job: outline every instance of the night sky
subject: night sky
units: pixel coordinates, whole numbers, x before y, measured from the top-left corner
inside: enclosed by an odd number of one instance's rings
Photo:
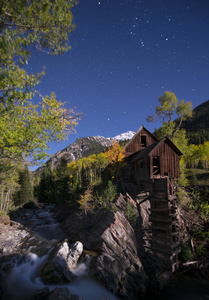
[[[73,48],[62,56],[49,56],[43,53],[36,53],[32,56],[30,67],[32,72],[40,71],[42,66],[46,67],[47,74],[42,81],[38,88],[42,94],[49,94],[52,90],[56,93],[57,99],[69,102],[68,107],[77,107],[78,111],[82,112],[86,115],[79,123],[76,134],[70,135],[68,140],[52,146],[51,154],[63,149],[77,138],[89,136],[100,135],[107,137],[112,137],[128,130],[137,131],[142,124],[152,132],[159,127],[159,123],[146,123],[146,117],[155,112],[155,108],[158,104],[158,97],[164,94],[166,90],[174,92],[179,100],[192,101],[194,108],[209,99],[209,0],[103,0],[99,1],[93,0],[80,0],[80,4],[73,9],[74,19],[76,30],[70,35],[70,43]]]

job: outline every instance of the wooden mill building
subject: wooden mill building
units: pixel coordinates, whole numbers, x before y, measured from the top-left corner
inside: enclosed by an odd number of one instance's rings
[[[167,136],[159,140],[142,125],[133,138],[129,141],[125,147],[126,164],[122,171],[123,184],[124,190],[131,194],[133,189],[139,195],[148,195],[147,199],[150,203],[150,217],[152,237],[151,238],[151,250],[153,253],[169,270],[174,271],[178,268],[178,253],[180,252],[178,230],[178,225],[176,213],[176,198],[174,190],[174,179],[180,178],[180,173],[179,160],[182,153]]]

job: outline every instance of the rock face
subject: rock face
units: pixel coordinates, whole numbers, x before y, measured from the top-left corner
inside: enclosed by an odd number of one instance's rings
[[[99,281],[115,294],[118,294],[126,299],[135,299],[146,292],[147,277],[137,252],[137,245],[135,233],[132,227],[121,211],[114,212],[101,209],[94,214],[87,215],[83,214],[73,214],[61,224],[66,233],[73,239],[79,240],[83,243],[85,248],[97,252],[99,256],[94,256],[91,261],[89,268],[89,274]]]
[[[73,273],[72,271],[76,268],[77,262],[83,251],[83,246],[81,242],[77,242],[73,244],[71,248],[69,248],[68,242],[66,239],[65,241],[54,248],[52,250],[50,253],[48,258],[41,267],[39,272],[38,275],[42,280],[45,283],[63,283],[70,282],[76,277]]]
[[[12,254],[19,252],[20,252],[21,248],[20,250],[21,243],[25,240],[30,237],[30,233],[25,230],[20,229],[16,228],[15,230],[12,226],[4,226],[3,224],[4,228],[1,228],[0,241],[0,256],[1,254],[5,255]]]
[[[119,293],[119,294],[127,299],[135,299],[146,291],[145,287],[147,278],[145,274],[144,269],[137,253],[136,241],[134,231],[127,220],[121,213],[118,212],[114,214],[112,223],[101,235],[100,241],[96,241],[96,231],[93,239],[91,236],[92,244],[97,245],[99,251],[100,247],[100,255],[92,259],[90,266],[90,275],[99,280],[115,294]],[[98,227],[99,229],[101,223],[109,220],[110,214],[109,211]]]

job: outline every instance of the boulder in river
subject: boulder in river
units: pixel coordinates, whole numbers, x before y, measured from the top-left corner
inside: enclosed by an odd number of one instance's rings
[[[100,209],[91,214],[71,214],[68,218],[64,220],[61,226],[65,230],[65,234],[75,240],[80,240],[83,244],[85,248],[96,252],[99,256],[93,256],[89,266],[89,274],[93,277],[98,280],[114,294],[119,295],[127,299],[134,299],[145,294],[148,280],[138,253],[136,236],[133,228],[122,212],[118,211],[116,212]]]
[[[73,270],[77,267],[77,262],[83,251],[83,246],[81,242],[75,242],[70,248],[67,240],[63,241],[65,242],[59,244],[52,249],[47,259],[41,267],[39,271],[38,275],[44,283],[48,283],[53,284],[57,283],[59,284],[63,283],[70,282],[76,277],[73,273]]]

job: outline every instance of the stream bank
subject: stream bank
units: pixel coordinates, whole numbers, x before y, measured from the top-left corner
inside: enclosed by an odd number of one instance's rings
[[[88,276],[88,266],[82,255],[74,272],[76,278],[70,283],[60,284],[51,282],[47,284],[42,281],[38,275],[39,271],[44,265],[53,249],[59,245],[66,242],[64,235],[57,222],[53,217],[55,206],[49,205],[45,205],[37,209],[21,209],[12,217],[20,223],[19,229],[13,229],[8,226],[2,232],[0,240],[1,240],[3,249],[5,249],[5,243],[8,245],[12,238],[16,243],[10,244],[10,251],[0,254],[0,299],[5,300],[28,300],[36,299],[54,300],[63,299],[72,299],[97,300],[101,298],[109,298],[114,300],[118,299],[95,281]],[[8,232],[12,232],[10,235],[11,239],[4,239]]]
[[[2,249],[10,249],[8,253],[0,254],[1,272],[0,282],[2,287],[0,291],[0,299],[5,300],[33,300],[36,293],[36,299],[59,299],[58,294],[66,297],[63,299],[76,299],[71,297],[82,297],[77,299],[92,300],[109,299],[113,300],[120,299],[114,295],[118,285],[119,285],[123,299],[138,299],[157,300],[161,299],[172,300],[206,300],[209,296],[209,290],[208,279],[197,276],[195,268],[192,272],[179,273],[174,273],[168,281],[164,289],[161,291],[154,285],[154,281],[150,281],[145,273],[148,269],[144,269],[145,263],[144,253],[141,248],[141,258],[139,259],[136,243],[134,230],[120,212],[122,208],[117,213],[100,211],[93,215],[85,216],[83,220],[80,215],[72,215],[65,218],[64,213],[58,212],[53,205],[44,205],[42,208],[30,210],[20,210],[14,218],[17,221],[21,222],[20,227],[11,229],[10,239],[5,239],[9,228],[6,229],[3,241],[8,244],[17,237],[17,242],[14,247],[3,247]],[[88,254],[90,253],[94,256],[90,263],[86,261],[87,256],[83,254],[80,259],[74,274],[79,277],[70,283],[62,284],[47,284],[42,281],[38,275],[40,268],[49,256],[50,249],[55,248],[66,241],[66,238],[72,237],[72,241],[79,240],[83,243],[85,249],[94,250],[94,252],[88,251],[84,251]],[[53,217],[55,211],[61,222],[61,226]],[[98,283],[99,279],[106,287],[112,291],[111,293]],[[124,199],[121,198],[117,205],[122,207]],[[137,291],[143,291],[144,287],[144,295],[137,295]],[[139,279],[141,287],[135,285]],[[94,279],[89,276],[89,272]],[[119,277],[121,273],[124,277]]]

